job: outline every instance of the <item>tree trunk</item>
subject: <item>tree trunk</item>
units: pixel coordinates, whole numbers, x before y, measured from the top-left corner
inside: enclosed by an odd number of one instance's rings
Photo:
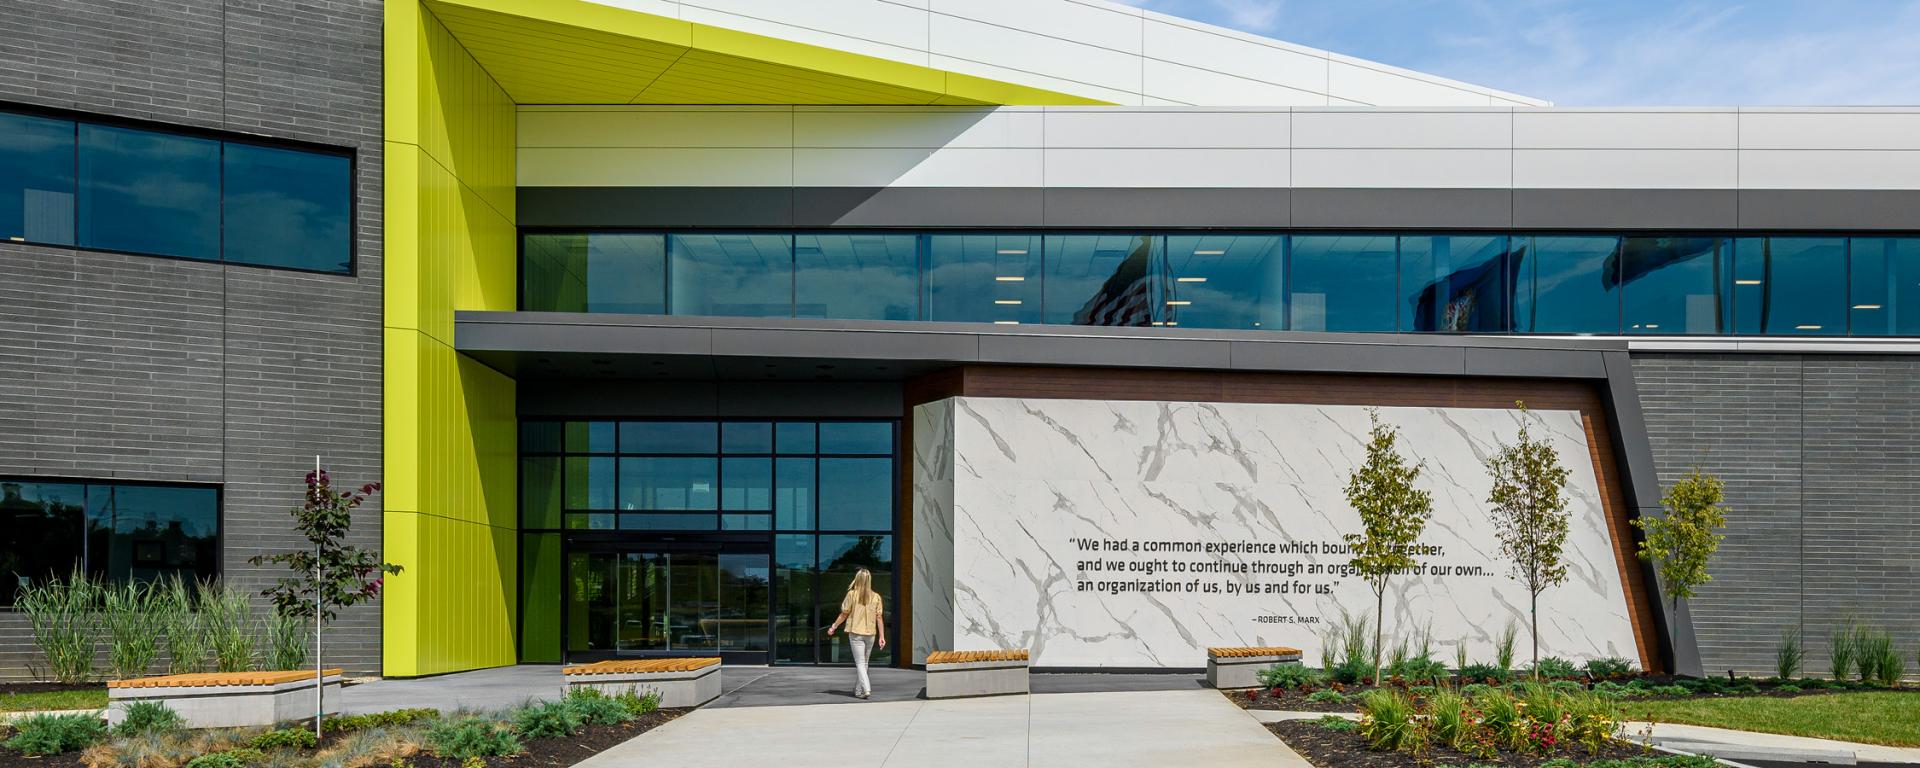
[[[1381,682],[1381,660],[1383,640],[1384,620],[1384,603],[1385,579],[1376,591],[1377,602],[1376,613],[1376,636],[1373,651],[1373,661],[1375,669],[1374,680],[1374,685],[1379,686]]]
[[[1532,663],[1534,678],[1539,679],[1538,663],[1539,659],[1538,626],[1537,608],[1538,600],[1538,592],[1534,591],[1531,596],[1530,613],[1532,652]]]

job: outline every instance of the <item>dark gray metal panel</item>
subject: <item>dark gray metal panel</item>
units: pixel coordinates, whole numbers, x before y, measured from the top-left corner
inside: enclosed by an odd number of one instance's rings
[[[516,224],[525,227],[623,227],[646,228],[685,227],[782,227],[794,225],[794,189],[783,187],[522,187],[517,190]]]
[[[901,383],[858,381],[809,382],[781,381],[777,387],[754,381],[661,381],[550,379],[521,381],[518,388],[519,416],[538,418],[590,417],[603,418],[895,418],[900,415],[903,399]]]
[[[1512,197],[1509,189],[1437,189],[1297,188],[1291,193],[1292,226],[1307,228],[1435,228],[1440,229],[1505,228],[1512,224]]]
[[[1575,229],[1717,229],[1737,227],[1739,202],[1736,190],[1696,189],[1515,189],[1513,193],[1513,226],[1517,228]]]
[[[1739,191],[1739,227],[1751,229],[1832,229],[1911,230],[1920,224],[1920,190],[1768,190],[1748,189]]]
[[[1289,226],[1291,191],[1285,188],[1047,188],[1045,192],[1045,225],[1051,227],[1233,227],[1264,228]]]
[[[1602,391],[1611,432],[1615,438],[1616,462],[1622,469],[1627,504],[1640,517],[1659,517],[1665,514],[1659,503],[1661,492],[1658,471],[1641,406],[1631,357],[1627,352],[1617,351],[1599,354],[1604,368],[1605,386]],[[1646,598],[1653,607],[1670,673],[1699,676],[1703,669],[1701,651],[1686,603],[1675,604],[1664,599],[1664,586],[1656,569],[1649,563],[1642,561],[1631,565],[1642,569],[1643,581],[1648,587]]]
[[[1456,346],[1389,344],[1320,344],[1308,346],[1235,342],[1231,346],[1232,366],[1235,370],[1370,373],[1424,375],[1459,375],[1465,372],[1465,348]]]
[[[717,356],[774,357],[803,357],[829,359],[972,361],[979,356],[979,337],[969,334],[938,334],[876,331],[731,329],[721,328],[712,331],[712,353]]]
[[[1230,345],[1226,342],[1171,339],[1058,336],[1052,335],[982,335],[979,341],[979,358],[981,362],[1020,364],[1225,369],[1231,367]]]
[[[714,329],[697,327],[649,327],[645,333],[633,333],[634,326],[613,323],[561,322],[562,316],[549,323],[461,323],[457,325],[456,340],[461,349],[504,349],[618,354],[707,355],[713,353]]]
[[[1601,356],[1590,351],[1547,349],[1515,349],[1484,347],[1472,347],[1465,350],[1465,371],[1466,375],[1559,378],[1581,378],[1594,379],[1607,377],[1607,371]]]
[[[797,188],[793,190],[793,215],[795,225],[805,227],[861,226],[884,227],[1029,227],[1042,225],[1042,193],[1038,188],[850,188],[829,187],[825,188]]]

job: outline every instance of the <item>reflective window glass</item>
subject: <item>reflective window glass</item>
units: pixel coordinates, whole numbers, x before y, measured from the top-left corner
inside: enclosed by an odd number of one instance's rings
[[[935,235],[928,237],[927,296],[927,319],[932,321],[1010,324],[1031,324],[1041,321],[1041,285],[1042,237],[1034,235],[971,234],[967,235]]]
[[[74,244],[75,150],[75,122],[22,115],[0,113],[0,239],[52,244]]]
[[[721,510],[750,510],[763,511],[772,509],[772,460],[765,458],[726,458],[721,461],[722,493]]]
[[[1396,318],[1393,299],[1396,285],[1396,238],[1383,235],[1350,235],[1342,236],[1294,236],[1290,252],[1288,304],[1291,330],[1349,332],[1395,330]]]
[[[614,508],[615,459],[608,457],[569,457],[565,459],[564,471],[566,508],[570,510],[609,510]]]
[[[1045,323],[1096,326],[1148,326],[1156,318],[1156,288],[1152,272],[1152,237],[1131,235],[1046,235],[1044,241],[1043,319]]]
[[[884,422],[826,422],[819,425],[819,452],[825,454],[891,454],[893,450],[892,441],[892,424]]]
[[[1399,238],[1400,331],[1420,332],[1506,333],[1512,329],[1507,313],[1511,293],[1507,257],[1508,237],[1499,235],[1465,235],[1457,236],[1411,236]]]
[[[82,123],[78,135],[78,245],[90,248],[211,260],[220,258],[220,145],[218,141]]]
[[[1527,237],[1516,243],[1514,256],[1519,284],[1516,290],[1516,328],[1522,332],[1619,334],[1620,327],[1620,304],[1618,284],[1618,237],[1555,237]]]
[[[529,529],[558,529],[561,524],[562,500],[561,457],[525,457],[521,463],[522,469],[520,482],[521,492],[522,527]]]
[[[619,460],[620,510],[712,510],[716,508],[716,464],[712,458],[623,458]]]
[[[755,454],[770,453],[774,450],[771,425],[764,422],[729,422],[721,425],[722,450],[726,453],[746,453]]]
[[[223,149],[223,256],[228,262],[346,274],[352,270],[352,162],[345,156],[228,142]]]
[[[913,235],[877,234],[799,235],[794,239],[794,313],[795,317],[905,321],[918,319],[918,238]]]
[[[615,446],[616,426],[614,422],[576,422],[565,422],[564,444],[566,452],[605,453],[614,452]]]
[[[620,426],[619,446],[622,453],[662,454],[703,454],[716,452],[716,424],[712,422],[623,422]]]
[[[1621,253],[1625,333],[1631,334],[1711,334],[1719,332],[1723,313],[1718,291],[1725,279],[1723,270],[1728,269],[1729,243],[1723,239],[1708,237],[1629,237],[1622,240]]]
[[[726,530],[763,531],[771,529],[771,517],[764,514],[726,514],[721,516],[721,529]]]
[[[674,235],[669,238],[670,277],[671,293],[668,310],[674,315],[749,317],[791,317],[793,313],[793,279],[792,238],[786,235]]]
[[[1734,284],[1734,325],[1737,332],[1776,335],[1844,335],[1848,312],[1845,238],[1740,238],[1736,243]]]
[[[6,561],[0,569],[0,605],[11,605],[21,587],[44,583],[51,578],[67,578],[82,562],[86,501],[85,487],[77,484],[0,480],[0,557]]]
[[[1896,335],[1903,336],[1920,336],[1920,238],[1853,238],[1850,243],[1851,290],[1848,301],[1850,309],[1850,330],[1853,335],[1870,336]]]
[[[819,460],[819,526],[821,530],[886,530],[892,527],[893,484],[891,459],[862,459],[824,458]]]
[[[1260,329],[1279,330],[1285,328],[1284,299],[1285,237],[1216,235],[1208,236],[1171,235],[1155,241],[1161,249],[1162,296],[1157,322],[1170,326],[1216,329]]]
[[[831,622],[839,611],[840,603],[858,570],[864,568],[870,571],[872,588],[882,597],[884,611],[891,617],[898,608],[893,591],[893,544],[890,535],[823,535],[818,538],[819,563],[818,568],[819,612],[815,625],[823,626]],[[850,663],[850,648],[846,642],[824,643],[821,661],[825,663]],[[893,645],[898,645],[890,638],[888,651],[875,650],[870,657],[870,664],[883,665],[890,663]],[[890,633],[897,627],[898,621],[887,621]]]
[[[774,535],[774,612],[773,624],[776,659],[783,662],[815,663],[815,644],[822,633],[816,630],[820,625],[815,622],[815,590],[818,570],[814,535]]]
[[[618,530],[686,530],[709,531],[718,530],[718,518],[711,514],[669,514],[648,513],[644,514],[622,514],[618,516]]]
[[[521,304],[526,311],[595,312],[638,314],[664,314],[666,310],[666,239],[664,235],[632,234],[531,234],[524,237]]]
[[[218,493],[211,488],[148,486],[88,486],[89,542],[87,556],[89,573],[113,582],[137,581],[148,582],[178,576],[186,580],[210,579],[218,574]]]
[[[790,422],[776,424],[776,451],[783,454],[810,453],[815,452],[816,443],[815,436],[815,424],[810,422]]]
[[[776,527],[781,530],[802,530],[815,528],[815,460],[811,458],[780,458],[776,460],[775,483],[775,517]]]

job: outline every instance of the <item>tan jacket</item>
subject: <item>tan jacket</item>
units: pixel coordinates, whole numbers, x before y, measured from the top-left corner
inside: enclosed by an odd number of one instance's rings
[[[871,601],[865,604],[856,604],[855,592],[849,591],[843,599],[841,610],[848,616],[845,625],[846,631],[851,634],[874,635],[878,633],[878,626],[883,609],[881,596],[875,591]]]

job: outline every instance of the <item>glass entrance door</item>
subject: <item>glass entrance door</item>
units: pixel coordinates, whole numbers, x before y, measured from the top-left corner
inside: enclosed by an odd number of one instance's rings
[[[576,548],[568,554],[566,638],[570,658],[583,659],[639,655],[721,655],[741,662],[764,661],[769,642],[770,563],[767,553],[688,550],[659,547],[602,544]]]

